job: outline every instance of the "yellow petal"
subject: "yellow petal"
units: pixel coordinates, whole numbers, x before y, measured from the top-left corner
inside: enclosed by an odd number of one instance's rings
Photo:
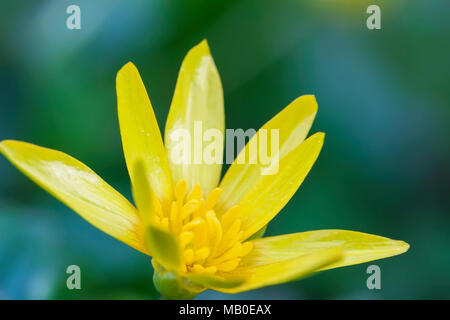
[[[145,235],[145,242],[148,249],[151,253],[155,260],[167,270],[176,272],[180,270],[181,264],[181,251],[178,243],[175,237],[169,232],[163,230],[155,226],[150,225],[146,230]]]
[[[239,197],[239,205],[241,209],[241,213],[242,229],[244,233],[243,238],[245,239],[253,235],[267,224],[286,204],[301,185],[318,156],[322,147],[324,138],[324,133],[316,133],[286,155],[280,159],[278,173],[271,175],[260,175],[256,177],[257,173],[253,172],[246,172],[252,176],[246,181],[240,183],[252,185],[245,194],[232,196],[235,198]],[[239,192],[248,188],[238,188]]]
[[[316,231],[311,231],[259,239],[251,241],[254,245],[253,249],[245,258],[242,263],[254,266],[267,264],[282,260],[291,259],[300,255],[306,255],[316,251],[338,246],[343,248],[344,258],[338,262],[334,263],[322,268],[322,270],[350,265],[357,264],[401,254],[407,251],[409,247],[407,243],[375,235],[352,231],[340,230],[318,230]]]
[[[172,182],[168,163],[160,131],[147,92],[136,67],[130,62],[125,65],[117,74],[116,83],[119,121],[123,147],[126,162],[132,184],[136,185],[134,180],[136,176],[134,172],[134,166],[138,161],[142,161],[146,170],[146,176],[149,183],[150,187],[164,206],[172,199]]]
[[[138,250],[147,253],[147,251],[143,245],[142,236],[143,230],[135,208],[119,193],[99,177],[89,168],[77,160],[61,152],[41,147],[24,142],[8,140],[0,143],[0,150],[15,166],[36,183],[76,212],[93,225],[108,234]]]
[[[189,51],[181,66],[165,129],[165,144],[173,177],[176,182],[182,179],[187,181],[189,191],[195,184],[199,183],[206,195],[219,183],[223,151],[224,119],[223,93],[221,81],[206,41],[206,39]],[[188,142],[180,137],[189,132]],[[182,150],[186,158],[181,158]],[[205,139],[210,139],[203,141],[203,133],[205,133]]]
[[[336,247],[320,250],[288,259],[275,261],[269,260],[264,265],[263,263],[251,265],[245,257],[240,265],[230,273],[224,273],[222,276],[226,279],[233,279],[237,277],[245,277],[245,282],[241,285],[230,287],[220,286],[217,284],[207,284],[207,287],[219,291],[230,293],[235,293],[259,288],[265,286],[277,284],[299,279],[342,258],[342,248]]]
[[[243,205],[242,214],[247,216],[243,227],[253,225],[250,231],[246,232],[246,236],[250,236],[266,225],[260,223],[254,224],[255,220],[264,220],[265,224],[271,220],[293,195],[303,180],[317,157],[323,142],[323,134],[319,133],[310,138],[302,144],[309,131],[317,112],[317,103],[314,96],[310,95],[300,96],[263,126],[244,148],[226,173],[220,185],[223,191],[216,208],[220,216],[237,203]],[[252,164],[249,159],[244,163],[239,163],[238,159],[244,155],[248,158],[255,142],[258,156],[262,146],[266,148],[268,157],[264,162],[260,161]],[[272,130],[278,130],[279,140],[278,148],[280,153],[271,153],[272,139]],[[269,163],[275,164],[274,171],[268,172]],[[261,132],[265,132],[266,140]],[[278,156],[279,162],[275,162]]]
[[[156,197],[150,187],[147,179],[146,178],[146,173],[147,171],[143,162],[139,160],[134,166],[133,174],[135,174],[132,187],[133,197],[143,224],[147,227],[149,224],[154,223],[155,213],[155,202],[158,202],[158,200],[154,198]]]

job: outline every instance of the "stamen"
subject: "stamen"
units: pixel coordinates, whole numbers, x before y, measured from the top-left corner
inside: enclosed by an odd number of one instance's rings
[[[239,253],[239,257],[242,257],[247,255],[253,248],[253,243],[249,242],[246,242],[242,244],[241,252]]]
[[[183,253],[184,263],[187,265],[191,265],[194,261],[194,251],[191,249],[186,249]]]
[[[189,244],[194,238],[194,233],[192,232],[182,232],[179,237],[180,241],[180,246],[183,248],[185,248],[187,244]]]
[[[200,261],[205,259],[209,256],[210,252],[210,249],[208,247],[204,247],[195,251],[195,259],[196,261]]]
[[[163,230],[168,231],[169,229],[169,220],[168,218],[165,218],[161,219],[161,226]]]
[[[176,186],[175,189],[175,198],[178,200],[183,200],[186,194],[187,190],[187,184],[185,180],[180,180]]]
[[[175,233],[178,233],[178,227],[179,225],[178,220],[179,212],[178,207],[176,202],[173,202],[171,208],[169,222],[171,231]]]
[[[217,265],[216,266],[217,269],[221,271],[228,272],[234,270],[238,265],[241,259],[237,258],[236,259],[230,260],[221,264]]]
[[[202,189],[200,185],[201,184],[195,184],[192,189],[187,199],[187,201],[193,200],[194,199],[198,200],[202,198],[203,196]]]
[[[205,204],[206,210],[208,210],[214,207],[223,191],[223,190],[219,188],[215,188],[215,189],[211,191],[211,192],[208,196]]]
[[[182,180],[177,183],[174,191],[175,199],[171,204],[169,212],[164,212],[158,200],[153,201],[156,213],[155,218],[157,225],[177,236],[182,253],[182,262],[181,272],[205,273],[212,274],[219,272],[228,272],[234,270],[239,264],[242,258],[252,250],[253,246],[250,242],[242,243],[243,231],[241,230],[240,209],[238,205],[231,207],[219,220],[214,208],[222,192],[220,188],[213,189],[205,200],[203,194],[201,186],[196,183],[188,194],[186,181]]]
[[[184,205],[182,209],[181,220],[185,220],[187,218],[200,207],[201,204],[199,200],[190,200]]]
[[[210,229],[210,246],[212,249],[212,253],[215,253],[222,239],[222,227],[213,210],[210,210],[206,215],[206,219],[208,226],[209,231]]]
[[[226,230],[230,227],[230,226],[240,215],[240,207],[237,205],[236,205],[232,207],[222,216],[221,220],[222,228]]]
[[[186,231],[191,230],[203,223],[205,221],[201,218],[196,218],[196,219],[189,222],[183,226],[182,231]]]

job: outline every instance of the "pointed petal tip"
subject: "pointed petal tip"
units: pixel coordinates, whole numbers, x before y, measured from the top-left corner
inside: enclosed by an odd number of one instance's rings
[[[210,55],[210,49],[208,43],[206,39],[203,39],[203,40],[192,48],[188,53],[188,55],[193,54],[198,54],[199,56]]]
[[[6,140],[1,140],[0,143],[0,145],[5,145],[16,142],[20,142],[19,141],[8,139],[4,139]]]
[[[306,94],[304,95],[303,95],[297,98],[298,99],[302,99],[307,101],[312,102],[317,105],[317,101],[315,95],[313,94]]]
[[[314,139],[318,141],[318,142],[323,144],[325,137],[326,134],[323,132],[318,132],[314,134],[309,138],[313,138],[314,136]]]
[[[116,81],[118,81],[121,76],[127,73],[134,72],[138,72],[138,70],[136,66],[135,66],[133,62],[129,61],[117,72]]]
[[[0,152],[4,154],[5,154],[5,150],[7,147],[7,146],[9,140],[2,140],[4,141],[0,141]]]
[[[198,45],[198,46],[203,48],[209,50],[209,45],[207,40],[206,38],[202,40]]]
[[[399,240],[398,242],[399,246],[402,250],[402,254],[403,253],[408,251],[410,247],[409,243],[408,243],[404,241]]]
[[[130,61],[126,63],[121,69],[130,68],[137,69],[135,65],[132,61]]]
[[[18,145],[20,144],[24,145],[29,144],[30,146],[30,143],[22,141],[16,140],[7,139],[5,140],[0,141],[0,152],[2,152],[6,157],[7,150],[14,147],[14,145]]]
[[[8,142],[9,141],[11,140],[2,140],[0,142],[0,148],[7,144]]]
[[[318,111],[318,106],[317,101],[315,97],[315,95],[302,95],[294,100],[290,105],[296,106],[294,107],[297,108],[301,108],[305,113],[310,114],[313,118],[314,119]]]

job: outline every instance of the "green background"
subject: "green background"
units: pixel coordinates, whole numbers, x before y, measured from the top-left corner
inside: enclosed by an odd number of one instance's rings
[[[381,269],[382,290],[367,290],[366,264],[323,272],[303,280],[235,295],[205,292],[198,298],[349,299],[411,299],[450,298],[449,129],[450,2],[413,0],[379,1],[340,0],[280,1],[263,0],[251,1],[174,1],[55,1],[1,1],[0,9],[0,139],[17,139],[64,151],[82,161],[130,199],[130,186],[122,152],[116,109],[115,74],[127,61],[133,61],[138,67],[149,92],[160,126],[164,126],[181,61],[189,49],[206,37],[223,81],[227,128],[258,128],[299,95],[315,94],[319,104],[319,112],[311,132],[323,131],[327,134],[323,151],[301,188],[268,227],[267,236],[317,229],[338,228],[368,232],[406,241],[412,246],[407,254],[375,262]],[[147,257],[97,230],[28,180],[4,158],[0,158],[0,299],[22,299],[159,298],[152,284],[152,267]],[[82,271],[82,290],[69,291],[65,286],[67,265],[78,264]],[[371,3],[381,6],[382,30],[366,29],[366,9]],[[67,30],[66,9],[71,3],[81,6],[81,30]]]

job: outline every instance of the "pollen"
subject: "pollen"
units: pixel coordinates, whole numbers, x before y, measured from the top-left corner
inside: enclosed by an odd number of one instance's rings
[[[250,252],[253,246],[250,242],[244,242],[244,235],[241,229],[240,210],[238,205],[232,207],[220,217],[213,209],[222,193],[222,189],[218,188],[213,189],[205,200],[201,186],[196,183],[188,193],[186,180],[180,180],[175,187],[175,198],[167,210],[163,210],[159,203],[155,203],[156,214],[154,221],[159,227],[174,234],[178,241],[182,254],[182,272],[215,274],[217,272],[228,272],[234,270],[239,264],[242,258]]]

